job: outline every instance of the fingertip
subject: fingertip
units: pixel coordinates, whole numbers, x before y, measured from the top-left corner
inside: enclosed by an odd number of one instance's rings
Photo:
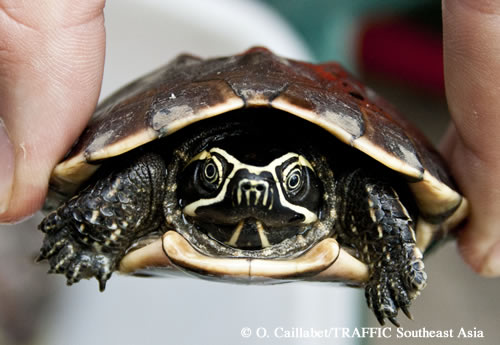
[[[67,1],[27,2],[14,7],[1,8],[1,12],[7,20],[0,21],[0,37],[7,39],[8,49],[0,55],[0,112],[5,122],[0,130],[8,130],[7,136],[0,133],[0,222],[8,223],[20,221],[33,214],[42,206],[48,186],[51,170],[64,155],[81,132],[93,112],[98,99],[104,63],[105,37],[103,12],[104,0],[68,3]]]
[[[480,237],[477,231],[470,231],[470,225],[459,234],[457,243],[460,254],[466,263],[473,271],[482,276],[487,277],[500,277],[500,239],[485,239]]]
[[[469,239],[467,227],[460,231],[457,240],[457,244],[459,252],[464,261],[474,272],[479,273],[480,268],[480,264],[483,259],[479,257],[477,249],[473,247],[473,246]]]
[[[486,256],[480,269],[480,274],[486,277],[500,277],[500,241],[497,241],[489,250]]]
[[[28,183],[20,186],[14,184],[13,189],[14,193],[21,196],[16,198],[11,198],[7,209],[2,213],[0,213],[0,223],[9,224],[15,224],[21,222],[34,215],[42,206],[46,195],[46,188],[42,186],[38,186]]]

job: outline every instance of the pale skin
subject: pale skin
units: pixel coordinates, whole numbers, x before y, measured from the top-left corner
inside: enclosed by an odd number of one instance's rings
[[[34,1],[0,0],[0,222],[16,222],[36,212],[42,205],[47,189],[50,172],[81,132],[97,104],[103,72],[105,40],[103,9],[105,0],[54,0]],[[445,136],[441,149],[460,188],[470,201],[472,208],[468,222],[460,229],[458,241],[460,251],[465,261],[477,272],[486,276],[500,276],[500,177],[500,87],[500,2],[493,0],[443,0],[444,47],[446,92],[453,123]]]

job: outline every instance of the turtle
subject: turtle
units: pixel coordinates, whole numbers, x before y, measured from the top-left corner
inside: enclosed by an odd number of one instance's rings
[[[141,276],[168,276],[179,272],[206,279],[247,284],[267,284],[296,281],[336,282],[364,288],[367,303],[381,324],[388,320],[398,327],[399,310],[412,318],[408,308],[427,283],[422,254],[443,239],[467,217],[469,205],[455,185],[442,158],[425,137],[388,103],[335,62],[316,64],[284,58],[263,47],[254,47],[240,54],[204,59],[184,53],[162,67],[124,86],[101,103],[80,137],[52,172],[45,208],[47,214],[38,227],[45,235],[38,260],[49,260],[50,272],[64,274],[69,285],[84,279],[97,278],[101,292],[113,272]]]

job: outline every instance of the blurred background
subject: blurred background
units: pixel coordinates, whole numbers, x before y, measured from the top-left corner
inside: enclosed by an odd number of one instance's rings
[[[208,282],[186,278],[148,279],[114,276],[109,282],[105,293],[99,293],[96,281],[86,281],[68,288],[61,276],[47,276],[47,265],[33,263],[42,239],[36,228],[42,216],[38,214],[20,224],[0,227],[0,345],[58,344],[198,344],[203,343],[232,344],[382,344],[445,344],[466,343],[499,344],[500,280],[479,278],[463,263],[457,252],[454,241],[449,241],[425,260],[430,283],[411,309],[416,321],[400,318],[403,329],[452,330],[482,330],[485,339],[430,339],[414,338],[396,339],[395,334],[391,339],[301,338],[278,339],[274,338],[241,337],[240,330],[248,326],[255,332],[259,326],[271,331],[277,327],[291,328],[374,327],[378,324],[366,306],[362,291],[330,284],[289,284],[274,286],[243,286]],[[292,58],[314,61],[337,60],[394,104],[437,144],[448,123],[448,117],[444,94],[441,39],[440,0],[350,0],[290,0],[210,0],[163,1],[159,0],[109,0],[106,6],[107,52],[102,97],[129,81],[163,64],[180,53],[186,52],[204,57],[235,54],[253,45],[265,45],[278,54]]]

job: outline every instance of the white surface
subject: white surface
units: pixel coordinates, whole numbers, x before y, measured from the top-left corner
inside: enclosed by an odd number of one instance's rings
[[[157,279],[144,279],[114,275],[109,282],[105,293],[99,293],[96,280],[82,282],[70,288],[65,288],[63,277],[52,276],[60,282],[60,301],[48,315],[44,343],[54,345],[118,344],[122,345],[151,344],[272,344],[278,343],[295,344],[354,344],[351,339],[294,338],[290,339],[258,338],[254,335],[247,339],[239,335],[242,327],[249,327],[254,331],[260,326],[272,333],[276,327],[296,327],[320,329],[332,327],[355,327],[358,323],[355,316],[362,291],[325,284],[288,284],[276,286],[248,286],[213,283],[189,278]],[[266,45],[278,53],[292,58],[307,59],[308,54],[303,45],[283,22],[267,8],[254,1],[205,1],[201,0],[163,1],[157,0],[141,1],[108,1],[106,9],[107,43],[107,57],[102,95],[106,95],[130,80],[163,64],[183,51],[202,56],[226,55],[240,52],[254,45]]]
[[[133,79],[162,65],[181,53],[188,53],[202,57],[224,56],[244,51],[252,46],[261,45],[271,47],[274,52],[292,58],[308,60],[310,56],[306,48],[282,19],[258,2],[242,0],[189,0],[175,1],[153,0],[144,1],[134,0],[121,0],[117,1],[108,1],[106,6],[107,50],[102,96],[106,96],[118,87]]]

